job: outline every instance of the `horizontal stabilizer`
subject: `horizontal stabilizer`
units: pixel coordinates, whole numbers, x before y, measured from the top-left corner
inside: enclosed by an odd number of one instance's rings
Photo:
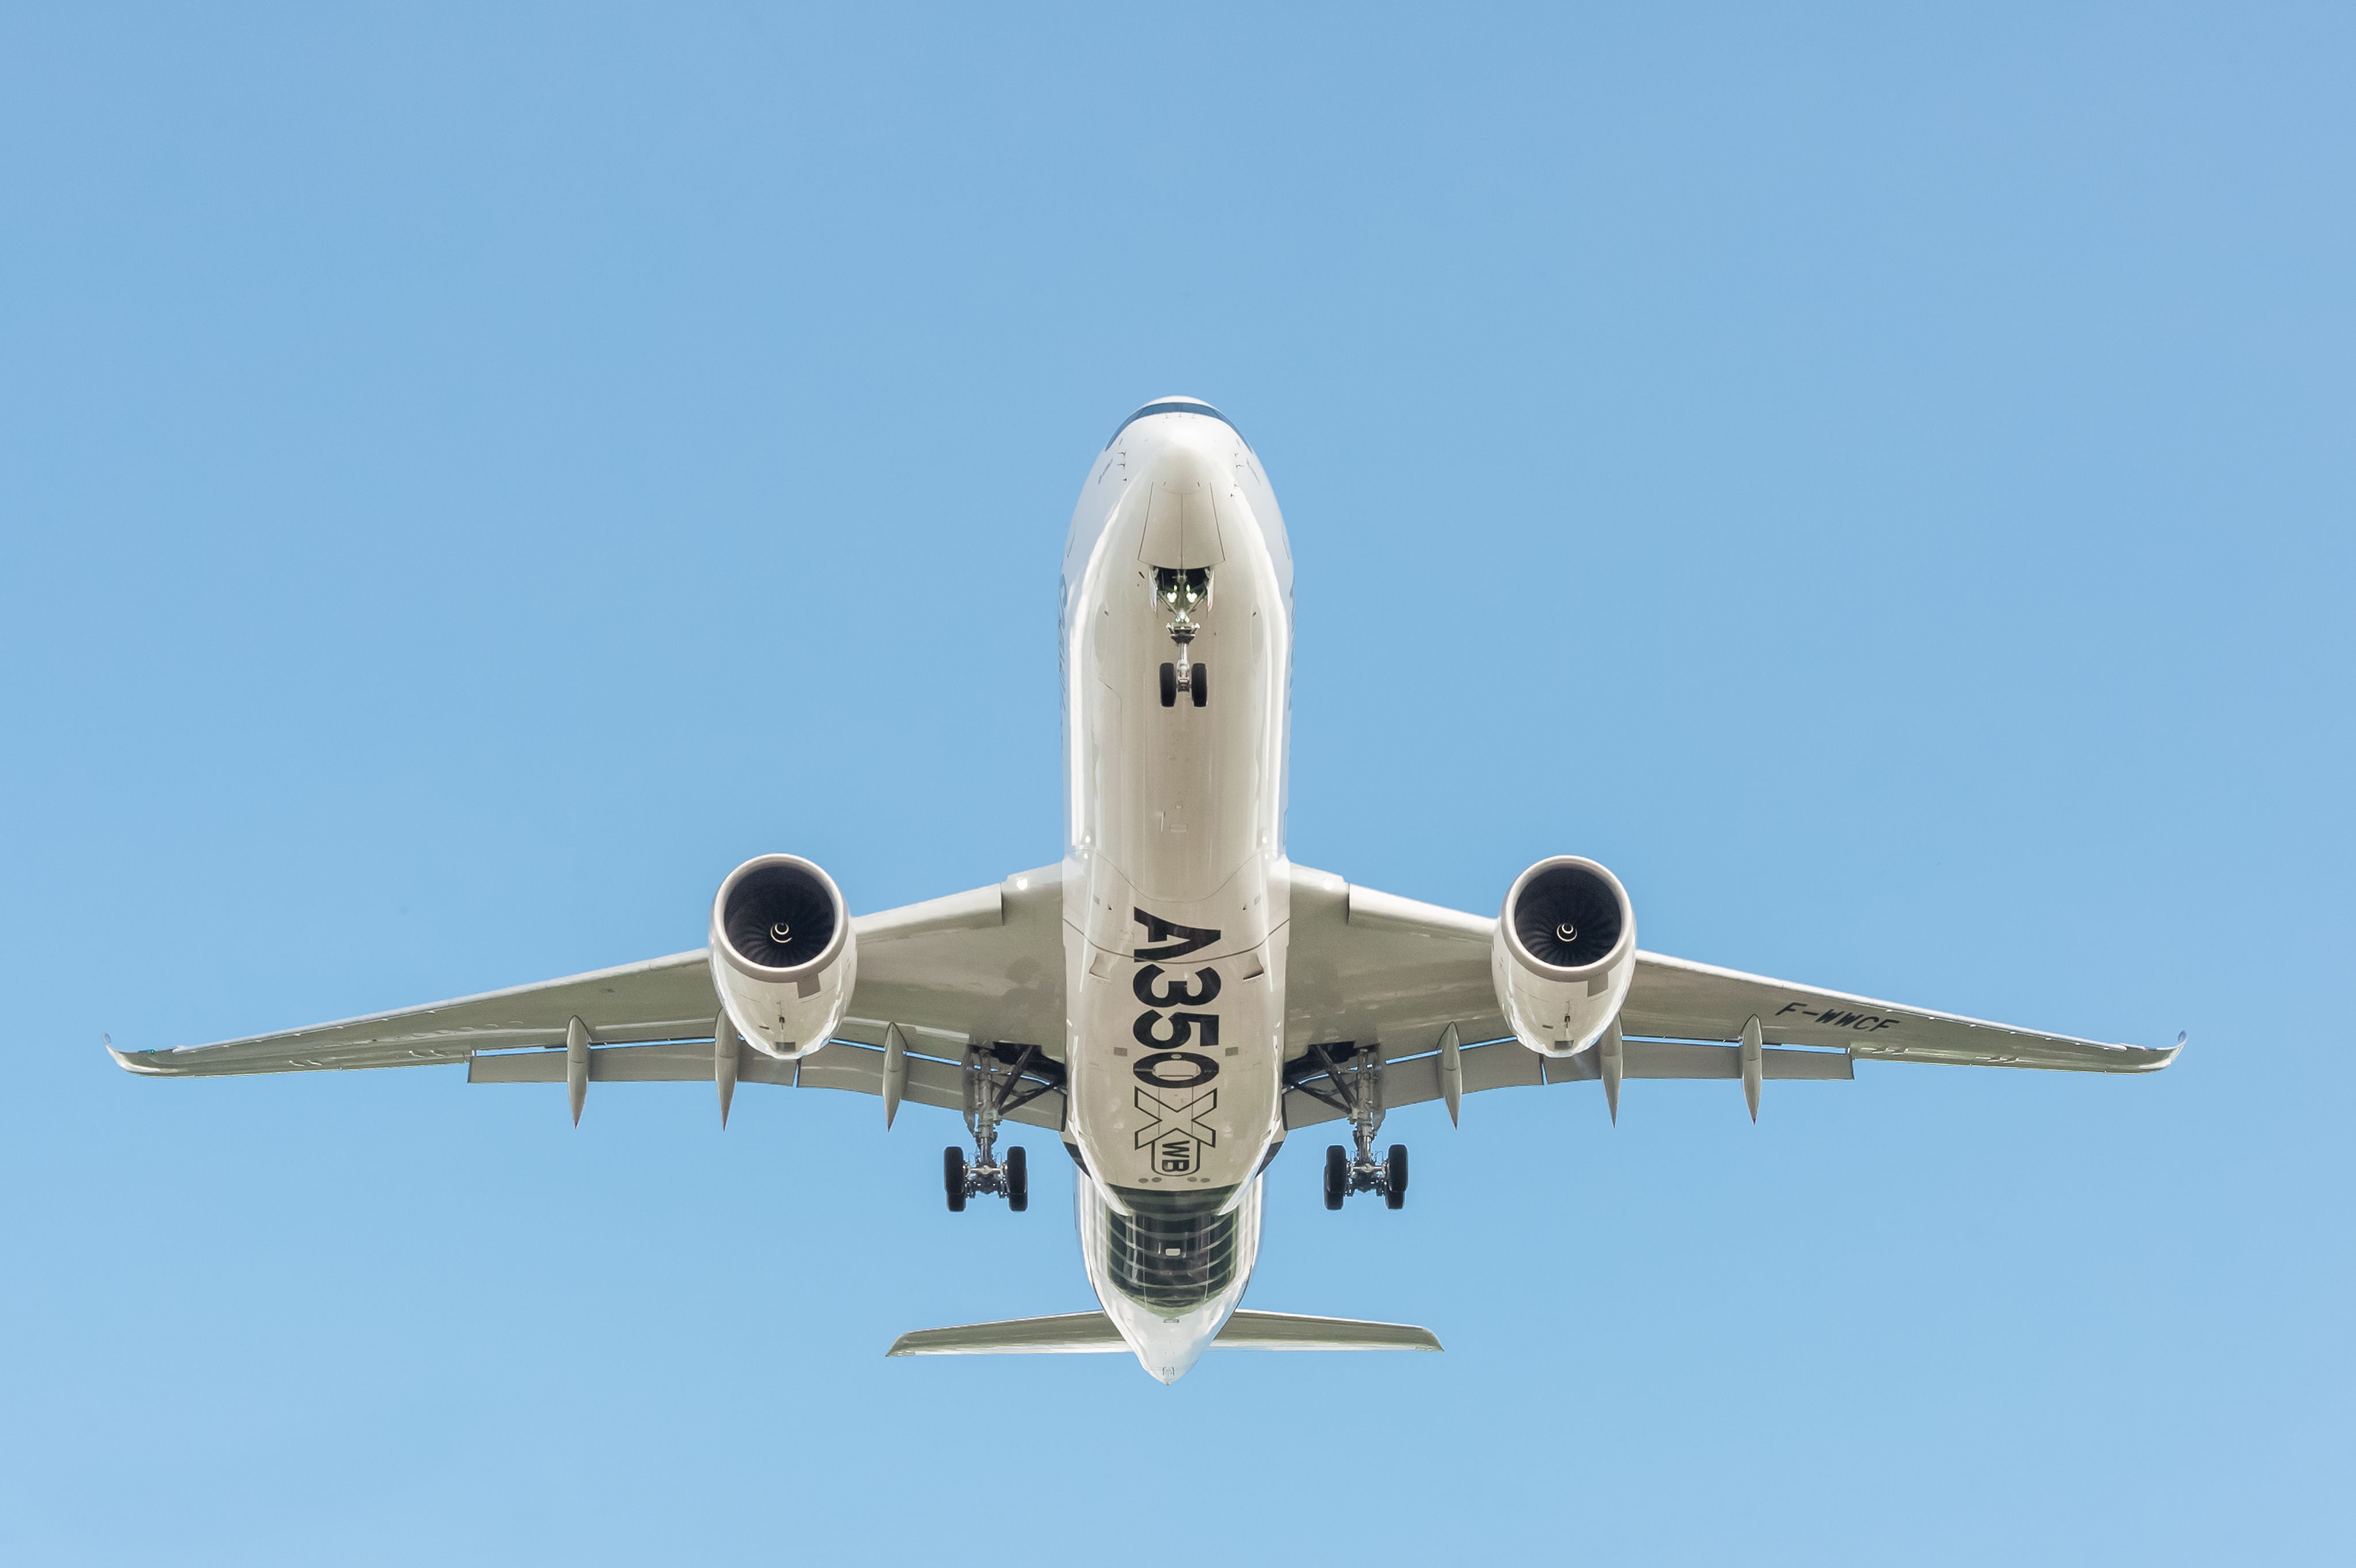
[[[1233,1315],[1214,1343],[1214,1348],[1282,1350],[1393,1350],[1441,1351],[1441,1345],[1430,1329],[1410,1325],[1309,1316],[1238,1310]]]
[[[1103,1312],[1089,1312],[914,1331],[902,1335],[886,1352],[890,1356],[1009,1354],[1124,1353],[1129,1348]],[[1213,1348],[1281,1350],[1440,1350],[1443,1348],[1430,1329],[1409,1325],[1253,1311],[1237,1311],[1214,1341]]]

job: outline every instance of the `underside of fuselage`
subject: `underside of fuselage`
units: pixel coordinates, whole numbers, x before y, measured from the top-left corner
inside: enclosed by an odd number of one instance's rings
[[[1280,513],[1250,448],[1209,404],[1163,398],[1126,421],[1093,467],[1076,510],[1065,565],[1063,636],[1068,823],[1065,883],[1066,1137],[1084,1173],[1077,1207],[1085,1262],[1098,1299],[1149,1371],[1168,1381],[1190,1367],[1240,1303],[1258,1251],[1260,1170],[1280,1140],[1285,926],[1289,903],[1282,836],[1290,643],[1290,563]]]

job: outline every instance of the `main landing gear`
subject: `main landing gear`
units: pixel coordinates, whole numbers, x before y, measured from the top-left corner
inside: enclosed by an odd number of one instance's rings
[[[1381,1163],[1373,1162],[1370,1149],[1353,1160],[1351,1151],[1337,1144],[1327,1148],[1323,1186],[1325,1208],[1338,1211],[1350,1193],[1361,1191],[1380,1191],[1387,1208],[1395,1210],[1403,1208],[1408,1181],[1408,1154],[1404,1144],[1392,1144]]]
[[[1161,704],[1166,708],[1176,706],[1178,692],[1187,691],[1195,708],[1207,706],[1207,667],[1191,660],[1191,645],[1199,628],[1194,614],[1208,603],[1210,584],[1208,569],[1157,567],[1154,573],[1155,597],[1172,615],[1167,629],[1180,653],[1177,661],[1162,663],[1159,673]]]
[[[1338,1144],[1328,1146],[1323,1171],[1323,1199],[1327,1210],[1339,1210],[1351,1193],[1381,1192],[1387,1208],[1402,1208],[1408,1182],[1408,1155],[1404,1144],[1393,1144],[1379,1162],[1375,1155],[1375,1139],[1385,1115],[1382,1093],[1383,1058],[1378,1044],[1363,1047],[1346,1042],[1333,1045],[1312,1045],[1309,1055],[1286,1071],[1286,1088],[1297,1089],[1344,1112],[1351,1125],[1355,1150]]]
[[[1001,1163],[969,1162],[960,1147],[952,1145],[944,1149],[944,1179],[948,1208],[951,1212],[963,1213],[969,1197],[977,1193],[1006,1196],[1010,1210],[1022,1213],[1027,1209],[1028,1195],[1026,1150],[1021,1145],[1009,1147]]]
[[[943,1176],[947,1206],[951,1212],[964,1212],[969,1198],[978,1194],[1006,1197],[1010,1211],[1024,1212],[1028,1204],[1027,1156],[1023,1146],[1010,1146],[1001,1161],[995,1154],[999,1124],[1015,1110],[1061,1084],[1062,1066],[1042,1056],[1035,1046],[998,1045],[969,1047],[963,1066],[964,1117],[976,1146],[971,1160],[955,1144],[943,1150]]]

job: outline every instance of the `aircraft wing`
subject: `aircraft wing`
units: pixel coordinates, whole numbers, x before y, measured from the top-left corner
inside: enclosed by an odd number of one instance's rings
[[[1336,875],[1294,867],[1288,986],[1286,1116],[1290,1127],[1336,1119],[1344,1114],[1330,1097],[1329,1067],[1379,1042],[1386,1064],[1382,1098],[1389,1106],[1444,1098],[1442,1039],[1452,1031],[1460,1091],[1596,1079],[1600,1071],[1592,1051],[1569,1058],[1547,1058],[1511,1039],[1498,1007],[1489,965],[1494,920],[1352,885]],[[1765,1079],[1848,1079],[1857,1058],[2130,1073],[2167,1067],[2179,1047],[2148,1047],[2042,1033],[1640,951],[1622,1022],[1626,1078],[1739,1079],[1739,1040],[1750,1017],[1760,1018]],[[1319,1062],[1311,1047],[1325,1046],[1329,1061]]]
[[[180,1077],[409,1066],[466,1061],[475,1052],[564,1045],[570,1020],[577,1015],[588,1024],[595,1039],[615,1043],[712,1037],[718,1007],[702,949],[669,957],[420,1006],[203,1046],[145,1051],[109,1049],[124,1069],[142,1075]]]
[[[983,888],[854,918],[858,971],[849,1012],[835,1040],[795,1063],[744,1049],[736,1074],[742,1080],[883,1093],[886,1028],[897,1027],[907,1053],[906,1100],[954,1108],[963,1105],[962,1061],[968,1044],[1035,1043],[1044,1058],[1033,1070],[1048,1090],[1013,1112],[1012,1119],[1053,1127],[1062,1124],[1060,1056],[1063,1026],[1060,867],[1050,866]],[[146,1051],[109,1050],[125,1069],[146,1076],[184,1077],[464,1063],[471,1082],[566,1082],[569,1037],[576,1018],[588,1036],[588,1081],[715,1080],[715,1040],[720,1007],[702,948],[668,957],[422,1006],[204,1046]]]
[[[1593,1052],[1561,1060],[1530,1052],[1508,1037],[1488,969],[1494,919],[1397,897],[1298,865],[1293,868],[1286,1031],[1288,1125],[1303,1126],[1342,1114],[1321,1090],[1336,1047],[1380,1047],[1387,1062],[1384,1100],[1393,1106],[1444,1097],[1442,1041],[1453,1032],[1460,1092],[1597,1078]],[[884,1093],[886,1034],[896,1027],[907,1056],[906,1100],[953,1109],[963,1105],[962,1061],[969,1046],[1037,1045],[1040,1092],[1011,1119],[1055,1128],[1062,1124],[1063,988],[1060,867],[1049,866],[982,888],[854,918],[859,968],[849,1012],[834,1041],[796,1063],[742,1051],[736,1076],[746,1081]],[[715,1080],[718,1002],[702,950],[418,1007],[188,1048],[112,1052],[133,1073],[177,1077],[466,1063],[470,1082],[566,1082],[573,1021],[587,1035],[587,1081]],[[1748,1018],[1761,1018],[1764,1079],[1849,1079],[1856,1058],[2108,1071],[2145,1071],[2166,1066],[2177,1052],[2040,1033],[1642,952],[1622,1019],[1626,1078],[1739,1078],[1738,1039]]]

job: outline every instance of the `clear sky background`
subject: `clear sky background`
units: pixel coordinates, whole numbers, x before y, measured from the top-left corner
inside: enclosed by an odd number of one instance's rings
[[[21,1563],[1553,1561],[2197,1563],[2356,1557],[2349,1058],[2356,478],[2356,28],[2345,6],[1547,9],[484,7],[158,9],[14,5],[0,18],[0,1559]],[[2040,1026],[2190,1049],[2152,1079],[1867,1066],[1851,1085],[1771,1084],[1755,1129],[1733,1084],[1631,1084],[1616,1131],[1587,1085],[1397,1112],[1418,1174],[1407,1210],[1321,1208],[1314,1136],[1276,1162],[1255,1306],[1428,1323],[1445,1357],[1215,1357],[1167,1390],[1123,1357],[886,1362],[904,1328],[1088,1307],[1057,1156],[1028,1216],[941,1208],[946,1112],[749,1087],[724,1137],[704,1085],[599,1087],[575,1132],[556,1087],[469,1088],[454,1069],[154,1083],[117,1072],[98,1045],[188,1045],[691,949],[721,875],[760,851],[813,855],[864,911],[992,881],[1060,854],[1055,574],[1070,504],[1096,449],[1131,406],[1175,392],[1220,403],[1258,447],[1286,509],[1300,570],[1291,854],[1377,887],[1487,913],[1526,863],[1571,850],[1619,871],[1654,950]]]

